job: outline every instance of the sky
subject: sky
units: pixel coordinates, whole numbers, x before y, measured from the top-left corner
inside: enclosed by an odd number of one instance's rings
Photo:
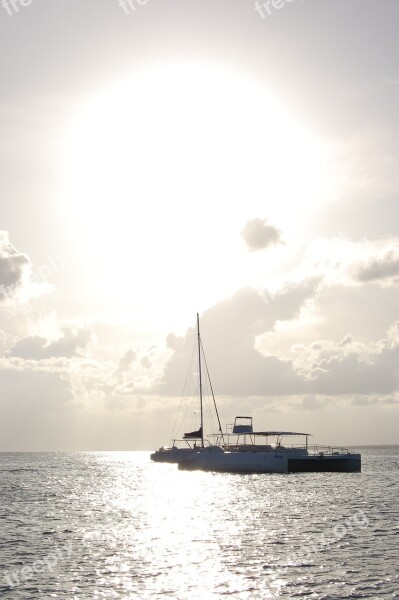
[[[49,450],[148,450],[169,442],[190,363],[197,312],[200,318],[203,345],[223,426],[240,414],[253,416],[255,429],[307,431],[316,443],[358,445],[399,443],[399,184],[399,49],[397,0],[268,0],[257,2],[250,0],[3,0],[0,11],[0,451]]]

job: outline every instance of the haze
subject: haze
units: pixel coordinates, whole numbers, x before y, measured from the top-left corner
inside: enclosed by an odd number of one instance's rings
[[[398,206],[399,6],[397,0],[294,0],[283,2],[160,0],[62,0],[9,0],[0,7],[1,87],[0,116],[1,221],[0,226],[0,450],[147,450],[168,442],[190,359],[196,312],[200,313],[203,343],[223,423],[240,413],[253,416],[256,429],[311,431],[316,442],[353,445],[398,443],[399,387],[399,211]]]

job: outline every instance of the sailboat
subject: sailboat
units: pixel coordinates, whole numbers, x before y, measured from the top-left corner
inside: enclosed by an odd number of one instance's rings
[[[198,470],[237,473],[285,473],[308,472],[361,472],[361,455],[348,449],[308,444],[309,433],[303,433],[287,431],[253,431],[252,417],[236,417],[230,432],[223,433],[200,336],[199,316],[197,313],[197,339],[198,353],[200,421],[199,428],[184,434],[182,439],[173,439],[172,446],[164,446],[150,455],[154,462],[177,463],[180,470]],[[217,417],[219,433],[207,436],[215,441],[211,443],[204,435],[203,384],[203,362],[205,367],[212,395],[214,409]],[[285,442],[286,438],[294,439],[296,443],[290,444]]]
[[[218,423],[219,435],[223,440],[223,434],[220,420],[207,365],[200,334],[199,315],[197,312],[196,325],[197,334],[196,341],[198,356],[199,394],[198,402],[199,406],[200,421],[199,428],[189,432],[185,433],[181,439],[177,438],[173,439],[171,446],[162,446],[150,455],[151,460],[155,462],[178,463],[187,457],[194,453],[200,453],[209,447],[210,443],[204,433],[204,414],[203,383],[204,367],[212,395],[213,405]]]

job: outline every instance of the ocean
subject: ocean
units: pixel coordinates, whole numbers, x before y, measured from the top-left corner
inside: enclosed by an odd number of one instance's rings
[[[271,474],[241,475],[179,471],[175,465],[151,463],[148,452],[125,452],[0,453],[0,599],[140,599],[207,600],[227,598],[243,599],[393,599],[399,597],[399,493],[399,447],[362,447],[362,473]]]

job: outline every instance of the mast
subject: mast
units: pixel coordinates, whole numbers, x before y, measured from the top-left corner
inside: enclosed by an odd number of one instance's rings
[[[200,403],[200,408],[201,422],[200,426],[201,436],[201,446],[204,447],[204,441],[203,418],[203,407],[202,386],[202,382],[201,359],[201,341],[200,336],[199,319],[199,315],[197,312],[197,327],[198,349],[199,373],[199,381]]]

